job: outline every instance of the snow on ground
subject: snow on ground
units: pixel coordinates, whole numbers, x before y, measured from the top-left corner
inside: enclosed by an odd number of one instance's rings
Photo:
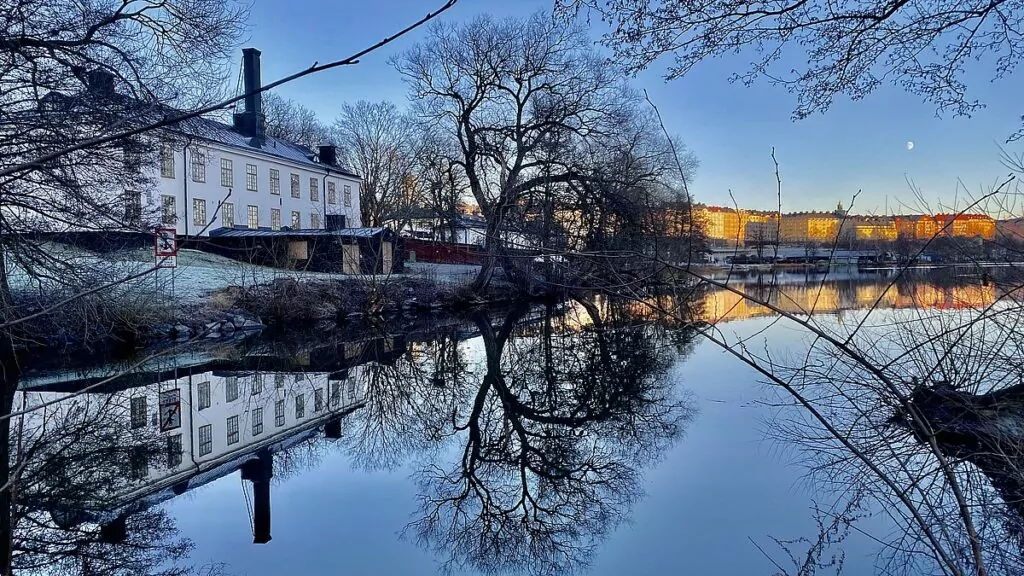
[[[479,266],[418,263],[407,263],[404,273],[387,276],[355,275],[287,270],[257,266],[196,250],[180,250],[176,268],[158,270],[127,283],[126,288],[134,292],[164,298],[168,297],[184,303],[199,301],[215,291],[232,286],[245,287],[271,282],[277,279],[330,280],[353,282],[385,281],[397,278],[417,278],[445,284],[471,283],[478,270]],[[144,248],[107,254],[97,254],[73,249],[65,246],[53,245],[47,247],[48,253],[97,273],[97,282],[110,281],[144,272],[154,267],[155,261],[152,249]],[[22,269],[13,274],[12,284],[22,288],[35,288],[39,282],[30,281]]]

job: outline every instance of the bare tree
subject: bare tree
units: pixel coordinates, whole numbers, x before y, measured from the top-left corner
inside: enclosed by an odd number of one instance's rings
[[[591,49],[584,30],[539,13],[528,18],[500,20],[481,16],[464,25],[434,25],[426,42],[414,47],[393,62],[407,81],[416,112],[459,152],[454,161],[465,174],[471,193],[487,220],[486,240],[489,258],[475,281],[476,289],[488,285],[497,264],[522,285],[530,279],[519,277],[510,250],[515,248],[515,236],[523,237],[526,214],[549,187],[581,184],[603,175],[597,166],[612,155],[629,153],[628,147],[645,138],[643,124],[634,123],[640,98],[624,84],[620,76]]]
[[[1021,7],[1014,2],[979,0],[962,2],[879,0],[854,3],[815,1],[699,3],[670,0],[556,0],[556,4],[564,13],[593,12],[612,25],[604,40],[614,51],[616,61],[623,62],[634,72],[644,69],[665,54],[673,56],[666,78],[680,78],[702,60],[746,50],[757,53],[748,71],[734,74],[732,78],[748,84],[761,78],[797,94],[796,119],[827,109],[837,96],[861,99],[886,82],[917,94],[940,110],[966,116],[984,105],[967,94],[966,76],[971,66],[984,67],[995,81],[1011,74],[1017,67],[1024,29]],[[805,61],[797,64],[789,54],[804,56]]]
[[[567,316],[555,315],[552,308],[540,311],[539,322],[525,320],[526,307],[514,308],[499,324],[481,315],[476,318],[486,352],[486,369],[477,384],[461,391],[465,394],[452,412],[451,435],[460,442],[460,457],[452,466],[429,465],[416,474],[421,487],[421,515],[407,529],[420,543],[446,555],[449,566],[467,567],[486,573],[570,574],[585,566],[596,545],[620,523],[640,494],[639,471],[655,459],[679,437],[694,412],[687,400],[665,376],[677,349],[667,345],[673,338],[682,350],[688,349],[693,332],[665,332],[642,325],[604,324],[614,318],[614,312],[603,315],[589,302]],[[568,322],[578,321],[575,314],[590,318],[597,330],[578,332],[563,330]]]
[[[389,101],[372,102],[359,101],[354,104],[344,103],[341,113],[335,122],[334,127],[346,164],[362,176],[362,183],[360,203],[362,220],[365,226],[380,226],[388,216],[412,205],[415,187],[413,169],[418,147],[415,128],[410,118],[399,110],[395,104]]]
[[[318,146],[332,143],[334,138],[328,126],[319,120],[313,111],[290,99],[286,99],[273,92],[269,92],[263,95],[263,111],[266,118],[266,131],[268,135],[279,138],[302,145],[311,151],[316,151]]]
[[[452,242],[458,242],[457,232],[461,204],[469,195],[468,184],[465,173],[453,159],[456,155],[442,142],[429,136],[429,128],[423,130],[424,145],[416,160],[415,177],[418,188],[417,203],[430,211],[436,216],[437,228],[435,232],[437,239]]]

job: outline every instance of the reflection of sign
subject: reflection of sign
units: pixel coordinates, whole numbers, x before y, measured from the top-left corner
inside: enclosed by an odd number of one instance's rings
[[[168,268],[172,268],[176,267],[176,257],[177,251],[176,230],[172,228],[160,228],[155,231],[154,242],[154,248],[157,267]]]
[[[160,402],[159,406],[160,422],[160,430],[164,431],[179,428],[181,424],[180,395],[180,389],[176,389],[164,391],[160,393]]]

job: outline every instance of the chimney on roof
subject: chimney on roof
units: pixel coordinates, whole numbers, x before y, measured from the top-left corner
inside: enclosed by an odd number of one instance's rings
[[[114,75],[108,71],[100,68],[97,68],[87,71],[85,79],[89,93],[100,95],[112,95],[115,91],[115,82]]]
[[[265,118],[262,108],[262,92],[256,92],[262,87],[261,80],[260,50],[253,48],[244,48],[243,53],[243,72],[244,112],[234,114],[233,121],[236,130],[254,140],[253,145],[261,145],[265,136]]]
[[[319,152],[318,156],[320,163],[332,166],[337,166],[337,147],[333,145],[321,145],[319,148]]]

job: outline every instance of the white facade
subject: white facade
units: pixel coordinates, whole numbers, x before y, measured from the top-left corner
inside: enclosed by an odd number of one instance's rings
[[[111,430],[126,447],[138,442],[158,446],[162,454],[132,463],[130,477],[113,479],[108,485],[109,493],[102,496],[109,505],[125,504],[145,494],[164,489],[197,473],[214,469],[223,464],[253,453],[261,447],[285,441],[297,433],[361,406],[365,392],[361,366],[349,369],[345,378],[329,380],[326,372],[248,372],[202,373],[110,394],[86,394],[29,413],[19,424],[28,442],[67,421],[85,418]],[[67,397],[65,393],[43,392],[23,392],[22,403],[27,408]],[[176,410],[169,401],[177,397]]]
[[[259,148],[230,146],[207,140],[195,140],[189,145],[170,143],[163,145],[154,177],[157,182],[154,190],[142,194],[141,211],[156,220],[157,225],[176,228],[178,234],[185,236],[206,236],[218,228],[241,227],[255,229],[324,229],[329,215],[344,215],[346,228],[360,228],[360,180],[335,168],[313,162],[302,162],[264,152]],[[265,146],[269,150],[286,145],[294,157],[295,147],[269,138]]]

